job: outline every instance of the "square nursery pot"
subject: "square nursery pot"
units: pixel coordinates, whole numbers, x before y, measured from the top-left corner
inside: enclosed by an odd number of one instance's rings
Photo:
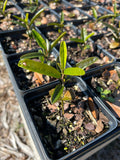
[[[77,159],[81,158],[84,159],[88,157],[110,142],[116,137],[118,137],[117,133],[115,137],[110,138],[112,133],[114,135],[114,131],[117,127],[117,122],[114,116],[107,110],[105,105],[101,104],[101,102],[95,96],[90,94],[90,92],[87,92],[87,89],[83,81],[79,78],[77,78],[69,84],[68,88],[74,85],[74,86],[78,86],[77,94],[78,98],[78,100],[81,96],[83,101],[90,97],[92,98],[96,107],[96,109],[100,111],[105,119],[107,119],[107,124],[104,123],[104,130],[99,133],[93,138],[94,132],[94,131],[91,132],[92,136],[87,142],[83,140],[87,136],[88,132],[84,138],[79,139],[81,136],[79,138],[72,135],[76,134],[81,131],[77,128],[79,130],[72,132],[74,131],[69,131],[69,136],[65,135],[64,139],[61,139],[62,134],[61,133],[62,131],[60,127],[56,128],[56,124],[57,126],[59,121],[60,116],[55,116],[58,118],[57,121],[52,120],[46,118],[52,115],[54,120],[54,114],[52,114],[56,108],[51,108],[51,106],[48,110],[48,106],[46,103],[45,96],[47,96],[50,94],[48,92],[53,88],[59,83],[58,81],[52,84],[50,84],[40,87],[42,88],[37,89],[27,92],[21,96],[18,91],[17,93],[17,97],[20,104],[23,116],[27,124],[28,129],[31,136],[39,157],[38,159],[46,160],[55,159],[65,160],[70,159]],[[65,115],[67,116],[68,114],[73,116],[71,112],[69,112],[70,107],[75,108],[74,109],[78,108],[73,105],[69,104],[70,106],[64,108],[65,110]],[[71,145],[67,144],[64,147],[64,143],[69,139],[66,137],[70,137],[72,140]],[[73,123],[74,118],[73,117],[67,122],[71,124],[68,125],[72,125],[76,122]],[[64,128],[64,134],[67,134],[68,130]],[[69,150],[68,154],[66,151],[68,146]],[[73,146],[76,144],[75,149]],[[75,139],[78,138],[78,140]],[[76,115],[75,113],[74,116]]]
[[[88,76],[83,78],[89,86],[91,91],[95,92],[103,102],[108,108],[116,118],[120,124],[120,101],[119,103],[120,95],[119,97],[120,93],[119,94],[120,90],[119,84],[120,78],[120,62],[116,62],[112,64],[107,66],[108,67],[103,67],[103,68],[98,70],[98,71],[91,73],[92,74]],[[109,90],[107,93],[106,90]]]

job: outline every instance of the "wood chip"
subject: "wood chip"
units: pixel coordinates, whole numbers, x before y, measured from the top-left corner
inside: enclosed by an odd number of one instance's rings
[[[92,98],[90,97],[88,97],[88,102],[90,110],[94,118],[97,119],[97,115],[98,115],[95,105]]]

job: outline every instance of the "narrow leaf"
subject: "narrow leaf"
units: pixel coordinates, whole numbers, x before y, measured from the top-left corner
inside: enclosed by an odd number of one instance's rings
[[[98,60],[98,57],[90,57],[86,59],[81,61],[82,62],[77,63],[76,66],[77,67],[84,69],[89,66],[91,65]]]
[[[92,12],[95,19],[97,19],[97,13],[95,8],[92,8]]]
[[[53,105],[60,97],[63,92],[64,86],[63,86],[60,84],[58,84],[55,88],[53,93],[51,97],[51,101]]]
[[[61,76],[60,72],[59,72],[54,68],[46,64],[42,63],[32,60],[27,59],[23,59],[19,61],[18,66],[25,69],[35,72],[40,73],[44,75],[46,75],[56,78],[61,78]]]
[[[29,13],[26,13],[25,19],[26,25],[28,22]]]
[[[82,28],[81,31],[81,38],[83,41],[84,43],[87,35],[87,30],[84,28]]]
[[[119,15],[113,14],[106,14],[108,15],[104,15],[98,18],[97,21],[98,21],[102,20],[106,18],[112,18],[113,17],[114,18],[118,16]]]
[[[86,41],[95,34],[93,33],[95,32],[91,33],[90,34],[86,36],[85,41]]]
[[[75,38],[70,38],[70,40],[75,42],[78,43],[83,43],[85,42],[81,39]]]
[[[37,42],[39,46],[45,50],[47,49],[45,40],[43,38],[35,29],[32,29],[32,32],[33,36]]]
[[[51,43],[51,49],[52,51],[53,47],[55,47],[57,44],[66,33],[67,32],[63,32],[56,40]]]
[[[115,41],[111,42],[109,47],[112,49],[116,48],[120,46],[120,43]]]
[[[62,25],[64,22],[64,14],[65,13],[61,12],[61,18],[60,21]]]
[[[3,13],[4,13],[6,8],[7,2],[9,0],[5,0],[3,7]]]
[[[17,19],[21,22],[27,23],[26,22],[26,21],[20,17],[19,17],[15,15],[12,16]]]
[[[43,8],[36,13],[33,17],[30,22],[30,27],[38,17],[45,9],[45,7]]]
[[[64,70],[64,74],[67,75],[76,76],[80,76],[85,75],[85,71],[82,69],[77,67],[73,67],[71,68],[67,68]]]
[[[62,41],[60,45],[60,62],[61,70],[64,70],[66,66],[67,56],[67,47],[65,41]]]
[[[36,58],[42,56],[44,56],[44,54],[37,52],[31,52],[33,53],[28,53],[20,57],[20,59],[27,59]]]

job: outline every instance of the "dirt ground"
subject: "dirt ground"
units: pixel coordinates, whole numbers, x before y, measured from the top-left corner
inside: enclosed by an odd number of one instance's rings
[[[30,144],[28,136],[25,130],[24,126],[19,110],[19,105],[14,92],[12,85],[7,72],[6,68],[2,57],[0,53],[0,160],[35,160],[31,145]],[[119,160],[120,158],[120,138],[119,138],[92,156],[87,159],[88,160]]]

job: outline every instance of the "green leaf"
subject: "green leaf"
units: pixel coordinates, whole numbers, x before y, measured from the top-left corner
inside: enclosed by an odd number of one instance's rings
[[[77,67],[73,67],[71,68],[66,68],[64,71],[65,76],[66,75],[77,76],[81,76],[85,75],[85,71],[82,69]]]
[[[105,95],[111,94],[111,90],[107,89],[106,89],[101,93]]]
[[[51,49],[52,51],[53,47],[55,47],[57,44],[66,33],[67,32],[63,32],[56,40],[51,43]]]
[[[70,40],[75,42],[78,43],[83,43],[85,42],[81,39],[75,38],[70,38]]]
[[[114,98],[110,96],[111,97],[107,97],[107,100],[112,103],[116,102],[115,101],[115,99]]]
[[[66,42],[64,41],[62,41],[60,45],[60,67],[62,71],[64,70],[66,66],[67,56],[67,49]]]
[[[45,50],[47,49],[45,40],[43,38],[35,29],[32,29],[32,32],[33,36],[37,42],[39,46]]]
[[[18,66],[25,69],[35,72],[40,73],[44,75],[46,75],[56,78],[61,78],[61,76],[60,72],[59,72],[54,68],[46,64],[38,62],[33,60],[27,59],[22,59],[18,62]]]
[[[37,52],[31,52],[33,53],[28,53],[20,57],[20,59],[27,59],[36,58],[42,56],[44,56],[44,54]]]
[[[61,12],[61,18],[60,21],[62,25],[64,22],[64,14],[65,13]]]
[[[45,7],[43,8],[36,13],[33,17],[30,22],[30,27],[38,17],[45,9],[47,7]]]
[[[103,88],[99,87],[97,87],[97,92],[103,93],[101,92],[103,92]]]
[[[97,12],[95,8],[92,8],[92,12],[95,19],[97,19]]]
[[[104,15],[98,18],[97,21],[98,21],[108,18],[115,18],[119,15],[113,14],[106,14],[108,15]]]
[[[95,32],[91,33],[90,34],[86,36],[85,41],[86,41],[95,34],[93,33]]]
[[[25,20],[26,24],[28,24],[28,21],[29,13],[26,13]]]
[[[26,27],[25,23],[17,22],[19,21],[12,20],[12,23],[18,24],[18,25],[23,27],[26,28]]]
[[[15,15],[12,16],[17,19],[21,22],[24,22],[26,25],[26,23],[25,19],[22,19],[22,18]]]
[[[115,1],[114,6],[114,14],[118,13],[117,12],[117,6]]]
[[[55,88],[51,97],[51,101],[53,105],[56,101],[57,103],[57,101],[60,97],[63,92],[64,86],[63,86],[60,84],[58,84]]]
[[[77,63],[76,66],[77,67],[84,69],[89,66],[91,65],[98,60],[98,57],[88,57],[90,58],[85,58],[87,59],[80,61],[82,62]]]
[[[81,38],[83,41],[84,43],[87,35],[87,31],[86,28],[82,28],[81,31]]]
[[[5,0],[3,7],[3,8],[2,12],[5,13],[5,11],[7,3],[8,0]]]

